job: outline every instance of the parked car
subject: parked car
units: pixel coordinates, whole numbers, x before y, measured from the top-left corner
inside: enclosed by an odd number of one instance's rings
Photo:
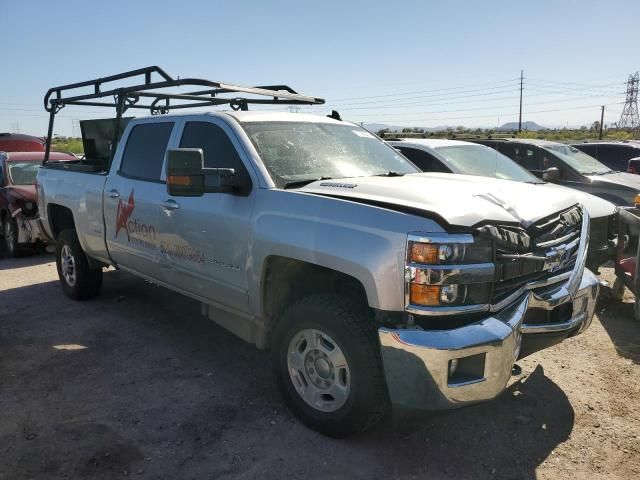
[[[637,158],[633,158],[629,159],[627,166],[627,172],[629,173],[636,174],[640,174],[640,157],[635,157]],[[638,204],[637,200],[636,202],[636,206]]]
[[[640,191],[640,177],[624,172],[616,172],[592,157],[572,146],[550,141],[526,139],[469,139],[469,141],[489,146],[508,156],[535,175],[543,180],[573,188],[598,196],[619,206],[633,206]]]
[[[589,246],[587,265],[592,271],[597,272],[599,267],[613,257],[617,243],[616,212],[617,206],[601,198],[573,189],[544,182],[501,153],[487,146],[464,141],[437,139],[398,139],[388,140],[388,143],[401,152],[419,168],[425,172],[438,172],[484,176],[534,184],[541,190],[540,195],[544,195],[548,189],[561,190],[572,196],[588,210],[591,220]]]
[[[42,138],[24,134],[6,133],[0,133],[0,151],[13,152],[45,152],[45,140]]]
[[[44,152],[0,152],[0,222],[6,250],[10,256],[19,256],[25,247],[47,242],[48,238],[44,235],[39,218],[37,204],[35,182],[37,171],[44,158]],[[57,161],[63,161],[75,159],[73,155],[61,153],[51,153],[51,158]]]
[[[99,293],[104,265],[112,265],[200,301],[209,318],[258,347],[271,349],[275,374],[286,402],[302,422],[328,435],[340,437],[360,432],[376,423],[393,403],[417,408],[448,409],[490,399],[504,390],[516,359],[588,329],[593,315],[600,282],[585,266],[590,218],[570,195],[551,189],[540,197],[538,186],[474,176],[424,173],[371,133],[338,117],[270,111],[245,112],[252,101],[276,104],[320,104],[323,100],[294,93],[289,87],[242,87],[199,79],[174,80],[163,71],[162,87],[187,86],[200,89],[188,97],[195,105],[224,103],[224,95],[210,96],[211,90],[232,95],[226,100],[239,110],[183,115],[156,115],[129,121],[109,163],[87,167],[80,161],[60,165],[50,160],[38,171],[39,205],[47,232],[57,239],[56,260],[62,290],[72,299],[86,299]],[[58,106],[115,95],[108,85],[112,79],[122,82],[115,94],[135,98],[161,93],[166,114],[173,98],[150,79],[157,66],[79,84],[95,88],[95,95],[73,96],[74,85],[52,88],[44,101],[52,108],[51,127]],[[133,87],[121,87],[127,78],[144,74],[147,84],[132,79]],[[125,102],[115,101],[120,117]]]
[[[613,142],[615,141],[600,141],[598,142],[587,142],[571,144],[576,148],[593,157],[614,171],[627,171],[630,173],[640,173],[635,171],[628,171],[629,160],[636,158],[640,159],[640,143],[623,141]]]

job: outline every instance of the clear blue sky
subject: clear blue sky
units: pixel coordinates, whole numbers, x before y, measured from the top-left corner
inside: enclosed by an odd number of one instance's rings
[[[605,122],[616,122],[624,100],[624,84],[628,74],[640,69],[637,52],[640,6],[637,1],[460,1],[454,2],[406,0],[402,2],[379,1],[355,2],[326,0],[321,2],[266,1],[66,1],[0,0],[2,71],[0,78],[0,130],[44,134],[47,120],[42,104],[43,93],[51,86],[93,78],[157,63],[172,75],[203,77],[250,85],[286,83],[301,92],[327,98],[327,107],[313,107],[319,114],[336,107],[348,120],[412,126],[462,125],[487,126],[517,120],[518,100],[517,78],[522,68],[525,72],[524,119],[551,126],[590,124],[599,118],[599,104],[608,104]],[[61,114],[55,131],[66,136],[74,133],[73,119],[106,116],[110,114],[68,107]]]

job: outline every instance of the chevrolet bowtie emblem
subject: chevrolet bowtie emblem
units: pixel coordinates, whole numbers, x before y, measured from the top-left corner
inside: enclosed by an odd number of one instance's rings
[[[544,265],[544,270],[548,270],[550,272],[554,272],[560,269],[564,263],[566,258],[567,250],[563,247],[556,247],[549,250],[545,255],[546,259]]]

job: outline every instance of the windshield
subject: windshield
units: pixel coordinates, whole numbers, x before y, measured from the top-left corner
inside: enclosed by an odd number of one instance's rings
[[[34,185],[36,180],[36,175],[41,162],[37,162],[32,161],[28,162],[7,162],[8,168],[9,178],[12,184],[17,185]]]
[[[589,155],[574,147],[567,145],[558,144],[556,145],[544,145],[542,148],[551,152],[579,172],[586,175],[591,174],[601,174],[613,172],[612,170]]]
[[[242,125],[262,159],[273,180],[280,188],[293,183],[319,179],[371,176],[377,175],[419,173],[418,169],[409,162],[395,150],[364,129],[353,125],[339,125],[327,123],[295,122],[249,122]]]
[[[436,149],[456,169],[458,173],[470,175],[486,176],[509,180],[534,183],[543,183],[536,177],[520,166],[512,160],[494,149],[480,145],[461,145],[457,146],[452,146],[440,147]]]

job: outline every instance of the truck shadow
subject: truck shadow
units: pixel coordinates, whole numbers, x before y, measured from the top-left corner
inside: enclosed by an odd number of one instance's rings
[[[506,391],[493,401],[448,412],[430,413],[410,411],[395,412],[390,422],[382,426],[370,437],[355,441],[375,450],[385,466],[386,476],[405,478],[427,471],[436,478],[503,478],[536,479],[536,467],[561,443],[569,439],[574,423],[574,411],[563,391],[545,375],[542,366],[538,365],[534,371],[512,384]]]
[[[614,345],[618,354],[633,361],[633,362],[640,365],[640,323],[634,319],[633,305],[634,297],[629,297],[626,293],[624,302],[616,300],[612,297],[610,288],[602,288],[596,308],[596,313],[601,324],[602,324]]]
[[[356,438],[337,441],[308,430],[290,414],[274,384],[269,353],[257,350],[201,316],[199,303],[121,272],[107,271],[101,296],[88,302],[73,302],[65,297],[55,281],[11,289],[3,298],[5,310],[0,323],[0,375],[3,385],[0,408],[6,421],[0,422],[0,444],[7,446],[0,463],[8,478],[55,478],[113,478],[125,472],[144,472],[144,478],[302,478],[487,478],[535,479],[535,469],[572,431],[575,413],[564,392],[538,368],[516,382],[492,402],[438,414],[399,411],[373,431]],[[21,315],[10,315],[11,308],[17,308]],[[37,295],[38,304],[28,304]]]
[[[0,239],[0,270],[6,270],[19,268],[39,265],[47,263],[55,262],[55,255],[46,252],[42,249],[25,250],[24,253],[21,257],[15,258],[8,256],[1,238]]]

